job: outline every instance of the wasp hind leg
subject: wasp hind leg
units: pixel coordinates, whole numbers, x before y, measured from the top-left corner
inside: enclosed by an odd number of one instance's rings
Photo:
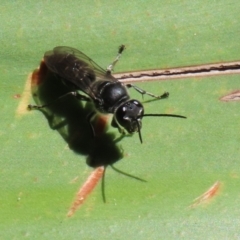
[[[82,95],[75,91],[71,92],[69,92],[61,96],[55,100],[49,103],[42,105],[33,105],[29,104],[28,107],[29,110],[36,109],[41,109],[52,105],[65,98],[69,96],[73,96],[77,98],[78,100],[85,101],[90,101],[92,100],[88,97],[84,95]]]

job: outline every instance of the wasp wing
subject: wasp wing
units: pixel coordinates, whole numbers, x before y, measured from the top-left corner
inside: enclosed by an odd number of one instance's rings
[[[62,78],[74,84],[77,89],[82,91],[94,99],[95,95],[91,85],[96,81],[118,81],[110,73],[103,69],[90,58],[80,51],[71,47],[59,46],[45,53],[44,60],[48,68]]]

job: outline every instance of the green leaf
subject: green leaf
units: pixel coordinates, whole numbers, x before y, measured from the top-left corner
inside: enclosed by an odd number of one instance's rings
[[[27,104],[34,103],[27,80],[29,74],[38,67],[44,52],[60,45],[72,46],[81,50],[104,68],[113,60],[118,46],[125,43],[127,49],[115,69],[117,73],[137,70],[163,68],[239,60],[239,10],[237,1],[133,1],[116,1],[53,1],[3,1],[0,8],[1,58],[0,72],[1,76],[0,89],[1,122],[0,137],[1,144],[0,211],[1,228],[0,235],[2,239],[191,239],[235,239],[239,237],[239,166],[240,162],[239,133],[239,102],[221,102],[220,97],[239,89],[239,75],[227,75],[211,77],[139,83],[138,86],[156,94],[161,94],[166,91],[171,92],[168,100],[152,101],[146,96],[143,101],[146,113],[169,113],[185,115],[188,119],[162,118],[144,118],[142,132],[143,144],[140,144],[137,134],[123,139],[114,145],[121,159],[114,166],[130,174],[145,179],[146,183],[129,178],[107,168],[106,175],[106,188],[107,204],[102,203],[100,184],[71,219],[65,217],[77,191],[93,170],[85,163],[89,152],[77,152],[70,149],[64,134],[51,126],[41,111],[26,111]],[[195,199],[209,189],[216,181],[220,181],[220,190],[211,200],[191,208]],[[131,96],[141,100],[141,96],[131,88]],[[121,135],[109,127],[109,135],[116,137]],[[81,104],[69,102],[72,107]],[[62,119],[58,115],[57,122]]]

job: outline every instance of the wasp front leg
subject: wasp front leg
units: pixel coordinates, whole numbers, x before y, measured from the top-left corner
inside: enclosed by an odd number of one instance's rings
[[[111,124],[112,127],[117,128],[118,128],[119,133],[123,135],[127,134],[126,133],[124,129],[120,127],[118,123],[117,122],[113,116],[113,118]]]

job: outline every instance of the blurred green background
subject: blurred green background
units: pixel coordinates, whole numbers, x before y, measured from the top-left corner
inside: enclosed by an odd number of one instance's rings
[[[141,83],[137,85],[157,95],[169,90],[171,96],[167,100],[144,103],[146,113],[172,113],[186,115],[188,119],[145,118],[142,132],[144,144],[140,144],[137,134],[120,141],[117,146],[123,151],[124,157],[114,165],[122,170],[147,180],[146,184],[118,174],[109,168],[106,174],[106,186],[107,204],[102,203],[100,184],[73,218],[67,219],[66,214],[76,192],[93,170],[86,165],[86,155],[77,154],[70,150],[58,131],[53,131],[42,113],[38,111],[26,112],[17,111],[20,104],[34,103],[33,99],[23,98],[27,77],[39,64],[45,51],[60,45],[66,45],[80,49],[104,68],[112,61],[120,44],[125,44],[127,49],[114,71],[118,72],[173,67],[239,60],[240,5],[236,0],[224,1],[135,1],[69,1],[1,1],[0,12],[0,26],[1,42],[0,55],[1,93],[0,102],[1,116],[0,139],[1,143],[0,174],[0,239],[182,239],[236,239],[240,237],[239,222],[239,189],[240,141],[239,102],[220,102],[219,98],[232,91],[239,89],[240,81],[238,75],[228,75],[212,77]],[[217,180],[221,182],[220,194],[209,203],[192,209],[187,208],[192,204],[193,200],[207,190]],[[131,89],[131,97],[141,99],[140,95]],[[70,183],[77,177],[76,183]]]

